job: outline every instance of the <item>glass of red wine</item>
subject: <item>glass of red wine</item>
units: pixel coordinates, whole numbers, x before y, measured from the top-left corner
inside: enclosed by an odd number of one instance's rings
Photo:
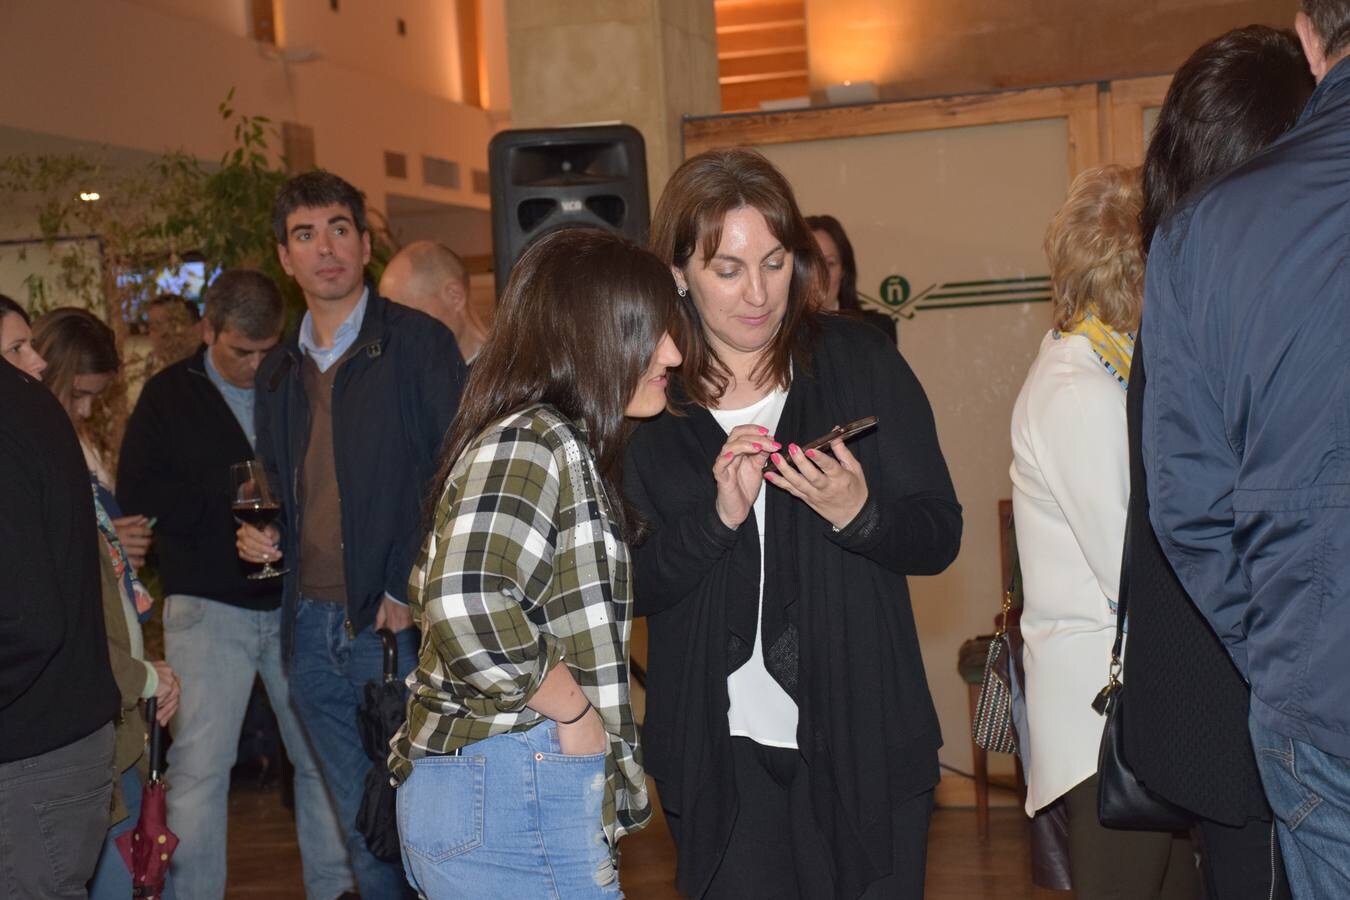
[[[234,493],[232,509],[234,516],[240,521],[259,529],[264,529],[276,519],[280,511],[280,504],[269,483],[262,464],[254,460],[231,465],[231,471]],[[287,573],[288,569],[276,569],[267,561],[261,570],[247,576],[251,581],[277,577]]]

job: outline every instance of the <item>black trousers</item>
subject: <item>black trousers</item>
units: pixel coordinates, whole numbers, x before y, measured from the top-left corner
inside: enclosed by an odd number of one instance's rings
[[[1063,798],[1068,810],[1069,850],[1074,893],[1077,900],[1201,900],[1201,885],[1195,862],[1192,842],[1187,835],[1178,836],[1167,832],[1119,830],[1102,827],[1097,816],[1098,777],[1094,775],[1066,793]]]
[[[733,737],[733,758],[739,808],[727,849],[705,895],[708,900],[825,900],[836,897],[830,856],[813,816],[805,762],[796,750],[764,746],[745,738]],[[870,885],[862,897],[895,900],[923,900],[928,828],[933,806],[933,795],[930,791],[900,803],[894,811],[894,858],[892,875]]]
[[[1201,865],[1208,900],[1293,900],[1284,872],[1282,858],[1272,822],[1249,821],[1245,827],[1232,827],[1202,819],[1196,830],[1200,845]]]

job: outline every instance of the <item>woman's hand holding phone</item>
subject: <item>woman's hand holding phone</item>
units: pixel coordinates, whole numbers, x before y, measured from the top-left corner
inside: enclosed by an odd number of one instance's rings
[[[717,485],[716,509],[720,519],[728,528],[737,529],[748,517],[762,485],[762,473],[769,454],[781,449],[781,444],[775,441],[765,428],[754,425],[741,425],[732,429],[713,466],[713,472]]]
[[[786,453],[775,452],[770,457],[772,470],[763,472],[763,479],[800,499],[837,529],[841,529],[854,519],[862,509],[868,497],[868,487],[861,466],[845,446],[843,438],[830,442],[828,454],[822,449],[803,450],[795,444],[789,444]]]

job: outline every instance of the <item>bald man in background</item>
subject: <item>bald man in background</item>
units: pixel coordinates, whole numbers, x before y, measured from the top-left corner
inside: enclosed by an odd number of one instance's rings
[[[472,363],[485,341],[488,329],[472,309],[469,300],[469,277],[462,260],[444,244],[432,241],[416,241],[403,248],[387,265],[379,283],[379,293],[396,302],[423,312],[439,320],[453,332],[460,350],[467,363]]]

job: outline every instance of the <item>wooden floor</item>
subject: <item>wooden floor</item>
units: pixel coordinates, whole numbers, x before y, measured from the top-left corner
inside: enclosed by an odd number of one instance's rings
[[[1030,884],[1026,819],[1019,809],[1007,805],[991,810],[991,837],[983,843],[978,839],[974,812],[970,809],[938,808],[930,830],[926,899],[931,900],[1032,900],[1063,900],[1068,894],[1037,889]],[[278,788],[263,790],[239,784],[230,795],[228,898],[303,898],[299,857],[291,814],[283,805]],[[673,887],[674,853],[664,821],[658,817],[651,827],[623,841],[622,885],[629,900],[675,900],[680,896]]]

